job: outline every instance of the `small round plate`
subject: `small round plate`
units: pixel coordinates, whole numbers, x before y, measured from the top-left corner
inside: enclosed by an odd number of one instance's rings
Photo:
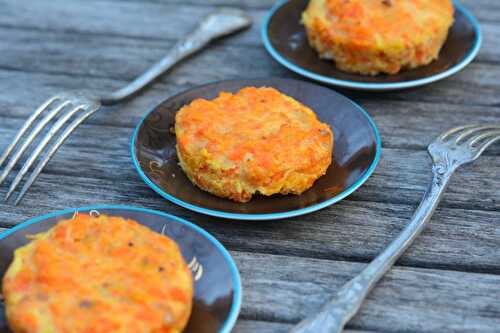
[[[177,217],[160,212],[146,209],[123,206],[95,206],[64,210],[32,219],[0,234],[0,273],[2,277],[12,260],[14,250],[28,242],[27,235],[31,235],[48,230],[60,220],[71,218],[76,213],[104,214],[132,219],[146,226],[175,240],[180,247],[182,254],[192,271],[194,280],[194,299],[192,313],[184,333],[229,333],[236,322],[241,306],[241,283],[239,273],[235,264],[229,253],[215,238],[199,227]],[[0,309],[0,332],[9,332],[4,315],[4,309]]]
[[[307,78],[328,84],[353,89],[378,91],[403,89],[425,85],[446,78],[460,71],[472,61],[478,53],[482,40],[479,24],[473,15],[457,1],[455,1],[455,21],[449,32],[449,35],[441,51],[438,59],[428,65],[410,70],[404,70],[394,75],[386,75],[368,76],[344,72],[336,69],[334,62],[320,59],[316,51],[309,46],[304,27],[300,22],[302,12],[307,8],[308,0],[281,0],[273,7],[264,22],[261,33],[265,47],[275,60],[289,69]]]
[[[335,203],[349,195],[365,182],[375,169],[380,156],[381,140],[374,122],[364,110],[345,97],[331,90],[314,84],[295,80],[274,78],[226,81],[206,85],[195,88],[168,99],[153,110],[139,123],[132,137],[131,146],[132,160],[140,176],[150,187],[165,198],[181,206],[203,214],[225,218],[245,220],[266,220],[286,218],[300,215],[315,211]],[[222,91],[235,92],[247,86],[273,87],[301,102],[315,111],[321,121],[330,125],[334,132],[335,145],[332,164],[325,175],[316,181],[312,188],[300,195],[275,195],[268,197],[257,195],[248,203],[239,203],[217,197],[199,189],[189,181],[179,166],[176,153],[176,140],[173,131],[176,112],[183,106],[198,98],[213,99]]]

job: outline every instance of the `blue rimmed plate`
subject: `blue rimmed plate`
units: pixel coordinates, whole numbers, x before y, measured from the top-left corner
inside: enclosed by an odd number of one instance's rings
[[[265,47],[274,59],[287,68],[305,77],[323,83],[352,89],[373,91],[394,90],[403,89],[425,85],[448,77],[458,72],[468,65],[476,56],[481,46],[482,38],[478,21],[466,8],[457,1],[454,2],[455,8],[455,20],[444,45],[437,60],[425,66],[410,70],[404,70],[394,75],[386,75],[368,76],[344,72],[337,69],[332,61],[321,60],[316,52],[309,45],[304,28],[300,23],[302,13],[308,4],[309,0],[281,0],[272,8],[264,21],[261,32]]]
[[[270,78],[268,79],[256,79],[224,81],[206,85],[195,88],[168,99],[155,108],[138,124],[131,141],[131,153],[133,162],[141,178],[154,190],[165,198],[183,207],[200,213],[224,218],[246,220],[266,220],[287,218],[312,212],[336,203],[350,194],[363,184],[373,172],[379,160],[381,147],[381,140],[376,126],[368,114],[360,107],[347,98],[329,89],[307,82],[288,79]],[[321,121],[330,125],[334,132],[335,146],[332,164],[325,175],[318,180],[311,189],[298,196],[292,195],[255,196],[249,203],[238,203],[212,195],[199,189],[190,182],[179,167],[175,148],[176,140],[173,131],[176,112],[183,106],[198,98],[214,99],[221,91],[236,92],[246,86],[273,87],[301,102],[315,111]]]
[[[193,272],[194,282],[194,298],[192,314],[184,333],[229,333],[236,322],[240,310],[242,297],[240,277],[236,265],[227,251],[215,238],[199,227],[177,217],[160,212],[146,209],[123,206],[94,206],[65,210],[34,218],[0,234],[0,274],[3,275],[11,261],[14,250],[28,242],[26,236],[45,231],[62,219],[71,218],[76,212],[96,214],[104,214],[123,217],[132,219],[146,226],[175,240],[180,247],[182,254]],[[1,308],[0,332],[9,332],[6,322]]]

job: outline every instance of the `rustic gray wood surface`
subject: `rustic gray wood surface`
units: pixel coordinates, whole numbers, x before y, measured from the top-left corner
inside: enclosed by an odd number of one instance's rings
[[[423,88],[380,94],[340,91],[361,104],[375,119],[383,138],[382,159],[375,173],[361,189],[340,203],[316,213],[285,221],[252,223],[221,220],[195,214],[165,201],[146,186],[132,168],[129,155],[129,140],[135,125],[148,110],[169,96],[199,84],[223,79],[276,76],[297,77],[270,59],[261,44],[259,33],[261,20],[275,0],[0,0],[0,149],[5,147],[25,118],[47,97],[65,89],[96,93],[117,88],[141,72],[162,55],[179,38],[193,29],[199,19],[220,5],[245,8],[255,20],[254,28],[237,36],[223,40],[178,66],[145,93],[128,103],[104,109],[78,130],[52,161],[19,207],[0,202],[0,227],[8,228],[37,215],[60,209],[95,204],[128,204],[166,211],[197,223],[218,238],[233,253],[241,272],[244,289],[243,309],[235,332],[286,332],[290,326],[317,309],[343,284],[363,268],[404,226],[421,198],[430,176],[426,145],[443,130],[465,123],[500,123],[500,4],[495,0],[468,0],[464,2],[481,21],[485,41],[476,61],[456,76]],[[477,162],[459,170],[429,227],[370,296],[360,312],[348,325],[349,332],[500,332],[500,145],[493,147]],[[4,185],[0,190],[0,198],[7,192]]]

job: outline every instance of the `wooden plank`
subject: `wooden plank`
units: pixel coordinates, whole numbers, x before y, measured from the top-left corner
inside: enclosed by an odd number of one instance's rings
[[[497,72],[496,65],[479,63],[472,63],[464,70],[453,77],[425,86],[413,89],[379,94],[377,98],[393,99],[411,101],[423,101],[435,103],[441,103],[465,105],[477,105],[500,106],[500,95],[494,93],[496,83],[494,83],[495,77]],[[341,91],[348,95],[368,98],[374,94],[363,93],[357,94],[341,90]],[[449,107],[453,112],[455,105]]]
[[[0,15],[0,26],[52,31],[64,31],[76,34],[86,33],[110,36],[114,35],[145,38],[168,39],[175,39],[192,31],[200,20],[215,9],[211,6],[188,6],[176,4],[153,2],[135,2],[121,1],[117,2],[65,0],[39,1],[33,3],[11,0],[2,0],[0,4],[2,8]],[[242,41],[254,40],[258,34],[260,21],[266,10],[252,10],[247,12],[253,17],[255,23],[251,29],[236,37]]]
[[[499,58],[498,55],[499,50],[495,47],[500,41],[500,28],[499,30],[497,21],[492,23],[484,22],[481,24],[481,28],[483,37],[483,43],[478,55],[478,60],[480,61],[497,62]]]
[[[21,46],[31,48],[31,52],[49,50],[62,44],[68,48],[67,52],[80,53],[102,51],[101,54],[107,55],[106,49],[111,48],[135,46],[135,51],[142,51],[145,55],[150,47],[157,48],[158,44],[166,50],[165,43],[179,39],[191,30],[198,20],[213,9],[200,6],[182,6],[163,3],[164,10],[158,10],[159,3],[129,3],[121,1],[114,3],[112,7],[97,13],[99,5],[72,0],[74,4],[67,6],[65,2],[51,2],[49,6],[44,3],[24,7],[22,3],[13,3],[7,2],[7,11],[0,13],[0,27],[2,27],[2,40],[12,44],[12,40],[20,39],[31,42],[21,44]],[[248,10],[255,22],[251,29],[226,39],[224,44],[245,46],[262,44],[259,29],[266,12],[262,10]],[[496,47],[499,33],[494,22],[483,22],[482,27],[485,39],[479,54],[479,59],[484,61],[497,62],[499,51]],[[156,20],[157,26],[145,24],[137,15],[131,15],[130,10],[146,11],[147,18]],[[58,15],[77,16],[78,21],[85,21],[85,25],[73,20],[60,20]],[[43,11],[46,15],[40,17],[35,15],[35,11]],[[78,39],[70,38],[76,34],[80,35]],[[75,49],[72,44],[80,44]],[[176,22],[171,20],[182,21],[184,23]],[[111,23],[114,29],[110,30]]]
[[[212,7],[219,6],[235,7],[247,9],[268,9],[272,7],[276,0],[212,0],[208,1],[204,0],[116,0],[118,1],[143,2],[147,2],[163,4],[174,4],[178,5],[199,6],[208,6]],[[91,0],[94,1],[102,1],[100,0]]]
[[[233,332],[238,333],[253,333],[257,332],[262,333],[286,333],[291,328],[292,324],[283,323],[279,323],[267,322],[251,320],[242,320],[240,319],[237,323],[233,331]]]
[[[242,8],[269,9],[278,0],[244,0],[240,1],[236,0],[211,0],[209,5],[205,0],[188,0],[184,1],[180,0],[167,1],[163,0],[125,0],[135,2],[148,1],[156,3],[167,3],[171,4],[174,3],[182,5],[199,6],[215,5],[220,6],[233,6]],[[500,7],[495,0],[458,0],[468,8],[475,16],[482,21],[498,21],[500,18]],[[116,1],[124,1],[122,0],[113,0]],[[97,1],[101,0],[94,0]]]
[[[252,8],[257,9],[267,9],[272,7],[272,5],[278,0],[212,0],[208,2],[204,0],[128,0],[115,0],[113,1],[150,2],[163,4],[165,3],[172,4],[196,6],[232,6],[250,9]],[[493,0],[458,0],[468,8],[475,15],[482,21],[498,21],[500,18],[500,7],[497,1]],[[93,0],[97,2],[101,0]]]
[[[425,103],[418,101],[409,102],[388,100],[386,94],[374,95],[347,92],[347,95],[360,103],[374,118],[381,132],[384,147],[397,148],[422,149],[435,137],[440,133],[454,126],[481,121],[487,123],[498,123],[499,107],[480,107],[465,105],[455,105],[443,104],[441,100],[437,103]],[[0,90],[11,92],[0,96],[0,107],[3,116],[26,117],[40,104],[50,96],[58,92],[68,90],[79,90],[90,93],[97,93],[101,91],[107,91],[120,87],[121,81],[99,78],[86,78],[78,76],[54,75],[27,73],[12,71],[0,71]],[[164,99],[197,84],[208,82],[203,80],[197,81],[194,76],[177,75],[175,71],[163,78],[163,82],[157,84],[147,90],[145,94],[131,101],[112,108],[106,108],[87,122],[91,123],[118,126],[133,127],[147,111]],[[497,146],[488,149],[488,154],[497,154],[500,150]],[[413,94],[416,99],[428,89],[424,87],[421,94],[410,90],[407,94]],[[19,125],[6,126],[5,131],[9,131]],[[492,90],[492,98],[500,98],[498,94]],[[402,93],[396,93],[401,99],[406,96]],[[4,138],[8,139],[10,134],[6,133]],[[177,69],[181,72],[187,66]],[[214,76],[213,80],[222,79]]]
[[[368,110],[380,121],[379,112],[392,118],[402,115],[401,121],[393,123],[394,127],[400,126],[402,131],[415,121],[424,122],[421,130],[429,129],[433,136],[453,124],[462,123],[466,120],[476,122],[478,118],[469,109],[487,115],[486,121],[492,120],[498,122],[495,114],[499,107],[489,109],[473,108],[470,103],[500,105],[500,83],[494,78],[495,72],[493,66],[482,64],[473,64],[469,69],[455,77],[430,86],[404,92],[397,92],[374,95],[363,93],[340,91],[355,100],[366,103]],[[27,117],[42,102],[50,96],[62,91],[73,90],[97,94],[103,91],[110,91],[123,85],[125,81],[69,75],[30,73],[8,70],[0,70],[0,89],[11,93],[0,95],[0,107],[4,116]],[[133,126],[146,111],[167,97],[196,85],[213,81],[241,77],[266,77],[264,73],[255,68],[254,75],[240,75],[237,67],[232,67],[225,73],[206,71],[209,61],[197,64],[198,58],[180,66],[147,91],[143,95],[100,114],[96,117],[107,117],[109,124],[111,119],[115,125]],[[433,124],[425,119],[425,115],[437,119],[441,119],[440,123]],[[392,104],[390,100],[409,100],[408,103]],[[423,114],[413,120],[408,117],[412,113]],[[296,77],[284,71],[282,76]],[[465,120],[457,116],[464,113]],[[422,101],[438,105],[433,106]],[[118,112],[122,117],[115,117]],[[471,80],[467,81],[469,75]]]
[[[67,47],[69,52],[77,53],[102,51],[102,55],[107,48],[127,47],[128,43],[136,46],[134,52],[141,51],[147,56],[147,52],[150,48],[149,43],[154,43],[153,49],[160,41],[165,49],[165,42],[179,39],[195,26],[196,22],[213,9],[205,6],[152,2],[114,2],[111,7],[107,1],[87,2],[81,2],[72,0],[69,6],[66,1],[58,0],[48,4],[40,2],[28,5],[18,2],[6,1],[7,10],[0,13],[0,26],[6,28],[11,27],[16,29],[15,33],[10,29],[3,29],[8,36],[1,39],[8,41],[13,38],[28,38],[32,43],[23,43],[22,46],[33,48],[37,44],[41,44],[36,50],[49,50],[54,47],[54,42]],[[267,11],[259,9],[249,9],[248,13],[254,18],[255,24],[250,30],[227,39],[226,43],[233,45],[261,45],[259,28]],[[499,50],[495,47],[499,38],[495,23],[485,21],[482,26],[485,37],[485,41],[479,55],[479,60],[497,62]],[[24,29],[25,34],[43,34],[42,38],[24,36],[20,29]],[[151,20],[151,24],[144,24],[139,13]],[[84,35],[77,39],[68,37],[75,34]],[[72,18],[68,20],[60,20],[61,15]],[[38,12],[45,12],[43,16],[37,15]],[[81,44],[76,47],[71,47],[74,43]],[[123,42],[123,38],[128,38],[129,42]],[[51,52],[51,56],[60,52]],[[115,42],[112,38],[119,38]]]
[[[354,200],[388,202],[410,204],[418,203],[429,181],[430,175],[430,160],[425,150],[425,140],[429,141],[444,129],[435,129],[443,126],[439,120],[441,116],[438,112],[435,119],[431,113],[422,115],[421,119],[422,123],[409,121],[405,123],[406,116],[394,117],[384,121],[383,131],[384,143],[394,141],[393,148],[384,148],[380,164],[374,175],[360,193],[353,196]],[[129,157],[129,143],[133,129],[107,126],[84,125],[61,151],[54,162],[49,165],[48,172],[52,174],[59,174],[110,179],[131,177],[135,176]],[[495,211],[500,209],[500,203],[497,199],[500,195],[500,170],[498,166],[500,162],[500,144],[489,152],[491,152],[473,164],[459,169],[442,203],[444,207],[466,208]],[[0,148],[6,146],[22,123],[20,119],[3,118],[4,125],[0,127]],[[420,130],[426,123],[436,123],[434,130]],[[403,137],[409,137],[408,143],[416,145],[408,149]],[[82,168],[77,171],[71,166],[81,162]],[[384,120],[384,114],[375,118]],[[395,123],[386,128],[391,121]],[[402,128],[396,129],[398,123]],[[104,170],[101,165],[107,165]],[[488,120],[485,114],[484,121]],[[104,111],[102,116],[107,116]]]
[[[365,194],[373,201],[394,201],[405,203],[411,202],[418,203],[431,178],[431,164],[427,153],[423,151],[414,151],[383,149],[380,165],[373,177],[366,185]],[[500,160],[498,156],[484,156],[473,164],[465,166],[459,169],[453,179],[442,202],[443,206],[448,207],[491,210],[498,211],[499,183],[499,171],[498,167]]]
[[[126,1],[133,2],[141,2],[139,3],[149,2],[159,4],[171,4],[195,6],[233,6],[251,9],[252,8],[264,9],[269,8],[278,0],[212,0],[208,1],[204,0],[90,0],[93,1],[104,1],[108,2],[117,1],[122,2]],[[495,0],[458,0],[482,19],[491,19],[493,20],[499,16],[494,16],[500,11],[500,7]]]
[[[31,72],[54,73],[63,73],[128,80],[142,71],[146,65],[152,63],[161,57],[181,35],[176,36],[172,39],[148,39],[84,34],[75,39],[73,33],[38,31],[0,28],[0,38],[4,41],[0,46],[0,51],[3,56],[0,60],[0,68],[7,68]],[[256,70],[277,70],[273,67],[278,67],[261,46],[259,35],[256,32],[254,43],[260,47],[241,51],[249,46],[238,43],[239,39],[232,37],[203,53],[202,57],[197,57],[195,63],[209,62],[224,72],[227,67],[236,67],[244,69],[250,73]],[[493,63],[497,61],[500,55],[500,51],[495,46],[500,40],[500,33],[494,24],[487,24],[485,28],[485,44],[479,55],[479,60]],[[197,70],[201,70],[207,66],[201,66]]]
[[[100,2],[95,6],[85,2],[69,6],[59,0],[46,5],[37,4],[24,7],[23,3],[6,2],[7,10],[0,12],[0,25],[3,19],[8,21],[17,16],[16,22],[32,22],[27,15],[33,15],[38,6],[45,6],[48,17],[43,16],[41,26],[36,29],[55,24],[55,28],[46,32],[14,29],[0,29],[0,37],[7,42],[1,44],[0,51],[4,56],[0,61],[0,68],[51,74],[68,75],[72,78],[57,78],[61,83],[61,88],[70,87],[85,89],[90,85],[92,91],[103,91],[102,85],[107,83],[94,82],[81,85],[75,85],[75,75],[81,75],[93,78],[112,78],[124,82],[116,82],[117,86],[132,78],[161,56],[172,42],[185,33],[179,26],[187,26],[175,21],[164,24],[169,33],[164,32],[159,36],[157,28],[143,32],[148,36],[138,36],[131,32],[130,36],[114,35],[109,25],[126,29],[140,25],[138,22],[128,21],[137,19],[137,15],[130,16],[131,6],[138,6],[143,12],[164,20],[158,6],[169,6],[157,3],[139,4],[132,2],[126,2],[114,5],[112,10],[100,10],[97,17],[94,12],[107,3]],[[242,50],[246,43],[260,43],[258,31],[254,29],[239,36],[230,38],[179,67],[161,81],[168,87],[177,82],[194,84],[235,77],[283,76],[296,77],[274,62],[261,47]],[[495,63],[500,51],[495,46],[499,40],[499,33],[494,24],[485,24],[485,44],[479,58],[489,63],[476,63],[454,78],[423,88],[400,92],[377,95],[387,99],[440,102],[458,104],[500,105],[500,101],[497,93],[500,89],[496,74],[498,67]],[[72,10],[76,10],[83,5],[81,17],[96,30],[79,30],[72,20],[58,20],[61,15],[70,16]],[[196,20],[196,15],[192,10],[200,12],[200,17],[208,8],[187,7],[191,10],[168,11],[175,14],[175,20],[186,15]],[[126,11],[127,15],[118,15],[105,18],[98,15],[114,15],[113,10]],[[371,98],[374,94],[355,94],[347,93],[358,98]],[[7,84],[27,85],[25,82],[13,82],[9,71]],[[70,24],[70,26],[58,26],[57,24]],[[30,85],[37,81],[30,78]],[[74,38],[74,33],[78,33],[79,38]],[[34,87],[34,91],[41,91],[38,87]],[[33,61],[34,54],[38,61]],[[218,70],[212,71],[215,66]]]
[[[425,150],[428,144],[441,133],[451,128],[462,125],[479,123],[490,124],[500,123],[498,116],[499,107],[486,107],[463,105],[451,105],[438,103],[395,101],[386,100],[381,96],[370,97],[366,96],[361,98],[355,98],[373,117],[381,133],[384,148],[397,148]],[[485,153],[492,155],[499,155],[500,145],[493,145]]]
[[[349,324],[349,328],[378,331],[401,332],[496,332],[500,324],[500,315],[499,290],[500,276],[397,267],[388,274],[368,297],[360,312]],[[243,288],[245,295],[241,318],[294,323],[317,310],[346,282],[362,269],[364,265],[344,262],[261,255],[233,252],[243,277]]]
[[[55,0],[47,2],[23,2],[12,0],[1,0],[2,10],[0,14],[0,25],[49,30],[59,30],[77,32],[86,32],[109,35],[125,35],[129,36],[166,38],[175,34],[184,34],[195,25],[187,23],[198,21],[209,12],[213,10],[212,6],[202,6],[189,4],[157,1],[110,1],[102,0],[81,2],[77,0]],[[498,5],[492,2],[485,5],[480,1],[468,0],[467,4],[480,20],[494,22],[498,21],[499,15]],[[266,0],[265,5],[259,5],[259,9],[252,9],[247,6],[248,11],[254,18],[256,23],[251,33],[246,33],[246,37],[238,37],[243,39],[252,37],[258,29],[261,21],[267,10],[271,7],[272,1]],[[148,18],[147,22],[143,21],[144,16]],[[233,0],[229,4],[235,4]]]
[[[34,54],[42,61],[49,62],[51,56],[62,57],[66,56],[72,59],[81,58],[85,61],[82,66],[90,62],[97,66],[102,62],[106,63],[107,58],[115,58],[119,61],[125,62],[132,58],[146,60],[157,58],[167,50],[173,42],[184,36],[186,32],[175,30],[169,35],[155,36],[140,36],[94,34],[86,31],[78,32],[79,38],[74,38],[76,32],[63,30],[45,30],[17,27],[2,27],[0,22],[0,36],[4,42],[0,49],[8,58],[1,63],[13,63],[17,66],[26,59],[33,59]],[[479,61],[498,63],[499,50],[495,47],[500,39],[498,30],[495,23],[485,22],[482,26],[484,37],[484,42],[478,56]],[[251,30],[234,35],[224,39],[219,45],[239,47],[257,46],[262,49],[261,37],[256,24]],[[17,54],[21,59],[10,59],[9,54]],[[147,51],[161,52],[159,55],[151,54]],[[190,22],[189,17],[185,17],[186,22]],[[61,63],[64,64],[71,61],[66,60]],[[130,53],[124,51],[130,48]],[[55,58],[51,63],[56,63]]]
[[[3,226],[16,224],[31,217],[61,209],[98,204],[123,204],[139,206],[166,211],[192,221],[206,228],[232,249],[332,259],[342,259],[360,261],[370,260],[390,242],[407,223],[416,205],[416,201],[406,204],[390,202],[387,197],[392,195],[391,199],[396,201],[415,190],[409,186],[407,191],[398,191],[396,187],[380,187],[376,190],[370,185],[383,177],[375,176],[351,198],[358,201],[346,200],[334,206],[316,213],[279,222],[247,222],[227,221],[195,214],[168,202],[157,195],[144,184],[135,173],[124,152],[97,159],[92,147],[77,150],[70,144],[64,148],[28,194],[21,205],[14,209],[10,204],[0,203],[0,220]],[[423,234],[401,260],[401,264],[475,271],[500,273],[500,229],[498,211],[484,211],[447,208],[443,204]],[[374,192],[387,193],[379,199],[388,201],[378,202],[361,201],[377,196]],[[465,183],[456,179],[449,193],[453,194],[453,189],[461,189]],[[95,138],[104,141],[114,141],[100,134]],[[4,196],[7,189],[4,185],[0,189],[0,197]],[[471,193],[481,188],[472,187]],[[495,188],[489,188],[492,192],[499,191]],[[469,200],[474,200],[475,196],[468,196]],[[489,198],[496,198],[491,193]]]
[[[3,56],[0,62],[0,68],[10,69],[20,71],[60,74],[73,74],[101,78],[109,78],[127,81],[144,71],[146,67],[163,57],[174,44],[176,40],[154,40],[134,39],[116,36],[97,36],[85,35],[81,38],[76,38],[70,33],[51,33],[0,28],[0,37],[4,41],[0,46],[0,51]],[[255,76],[276,75],[287,71],[270,59],[265,50],[261,47],[248,49],[246,45],[232,45],[225,43],[218,43],[185,63],[190,66],[181,66],[174,71],[177,75],[191,75],[196,72],[198,79],[207,75],[218,75],[219,79],[229,75],[234,76],[238,74],[238,70],[243,70],[249,73],[253,72]],[[258,61],[249,62],[253,58]],[[215,66],[218,70],[214,71]]]
[[[492,0],[459,0],[464,4],[470,9],[473,14],[477,16],[478,19],[482,21],[485,20],[494,22],[498,22],[500,18],[500,5],[498,1]]]
[[[100,36],[80,35],[76,39],[72,33],[52,33],[6,29],[0,29],[0,36],[5,43],[0,44],[0,51],[3,56],[0,60],[0,68],[13,70],[0,73],[5,79],[5,84],[9,90],[19,89],[18,86],[33,86],[33,91],[40,93],[46,84],[41,82],[37,87],[37,81],[56,81],[61,89],[68,88],[94,91],[105,91],[111,88],[104,78],[117,79],[111,87],[117,87],[130,80],[163,55],[168,46],[172,46],[173,40],[148,40],[115,36]],[[277,76],[298,77],[280,66],[270,58],[262,47],[243,50],[241,45],[220,43],[181,65],[161,80],[163,84],[158,85],[159,89],[167,89],[176,83],[195,84],[230,78]],[[378,94],[377,98],[461,104],[500,105],[500,98],[497,92],[500,88],[497,78],[498,65],[491,63],[475,63],[458,75],[441,82],[422,88],[392,93]],[[494,25],[490,25],[486,45],[481,54],[481,58],[487,61],[498,59],[498,48],[494,47],[499,39],[498,29],[494,30]],[[373,98],[373,94],[364,94],[341,91],[357,99]],[[36,75],[45,76],[43,73],[56,75],[56,78],[32,78]],[[16,77],[17,71],[32,71],[24,77]],[[35,96],[31,95],[30,100],[36,100]],[[47,86],[54,88],[53,83]],[[29,80],[29,84],[22,81]],[[218,70],[212,71],[215,66]],[[251,36],[259,36],[255,33]]]
[[[293,325],[288,323],[266,322],[262,321],[248,320],[243,320],[238,321],[233,331],[235,333],[256,333],[254,332],[263,333],[284,333],[288,332]],[[342,332],[347,333],[376,333],[371,331],[364,331],[347,329]],[[380,330],[378,333],[382,333]]]
[[[283,333],[288,332],[292,324],[267,322],[254,320],[245,320],[240,319],[236,324],[236,326],[232,332],[239,333],[252,333],[256,332],[263,333]]]

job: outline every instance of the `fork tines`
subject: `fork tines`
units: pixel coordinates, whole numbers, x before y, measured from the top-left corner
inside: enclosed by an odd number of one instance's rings
[[[98,109],[98,103],[89,99],[79,96],[60,95],[50,98],[45,102],[31,115],[18,132],[12,141],[0,157],[0,167],[6,164],[0,175],[0,185],[4,182],[27,150],[31,147],[35,140],[39,142],[29,156],[11,184],[5,199],[6,201],[12,195],[19,185],[23,178],[37,159],[43,155],[38,164],[23,187],[16,200],[15,203],[17,205],[31,185],[32,185],[44,167],[66,139],[81,123]],[[65,130],[58,137],[50,148],[46,152],[46,147],[57,134],[66,126]],[[53,122],[53,124],[45,134],[44,129]],[[37,140],[39,136],[41,139]]]
[[[499,140],[500,140],[500,125],[467,125],[454,128],[442,134],[439,138],[442,141],[450,141],[456,144],[465,144],[473,148],[485,148],[490,145]]]

